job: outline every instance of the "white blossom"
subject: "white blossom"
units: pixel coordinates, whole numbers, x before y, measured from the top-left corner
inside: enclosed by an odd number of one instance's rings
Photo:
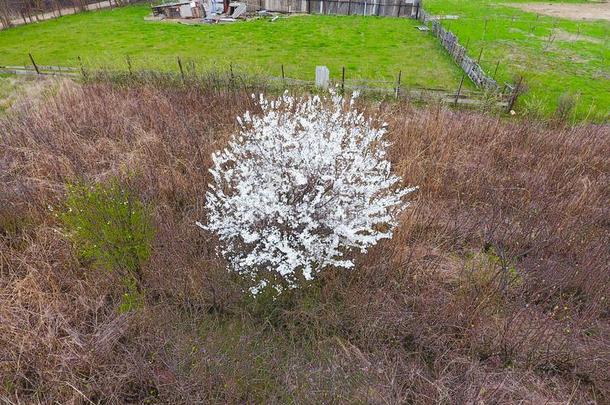
[[[391,237],[399,214],[408,204],[403,197],[417,188],[401,188],[401,178],[391,173],[390,163],[386,158],[387,142],[382,139],[386,131],[383,125],[378,127],[355,109],[353,99],[347,103],[335,94],[328,99],[317,96],[298,98],[286,94],[271,101],[261,95],[259,99],[261,114],[246,113],[238,119],[241,129],[232,139],[226,148],[213,154],[212,182],[206,194],[207,224],[196,224],[217,234],[221,242],[221,252],[234,270],[261,283],[250,290],[254,295],[268,283],[260,278],[261,271],[272,271],[282,276],[290,287],[294,287],[298,274],[309,280],[327,266],[350,268],[355,265],[345,254],[352,249],[364,252],[380,240]]]

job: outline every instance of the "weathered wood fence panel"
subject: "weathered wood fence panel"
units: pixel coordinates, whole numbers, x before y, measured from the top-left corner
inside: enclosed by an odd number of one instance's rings
[[[419,10],[418,16],[419,20],[426,24],[430,23],[432,32],[439,40],[444,47],[454,60],[477,87],[489,90],[497,91],[501,88],[496,81],[487,75],[480,65],[478,61],[467,55],[467,50],[459,42],[457,36],[447,29],[442,26],[441,20],[430,15],[423,10]]]
[[[141,0],[64,0],[42,1],[20,0],[0,0],[0,29],[4,29],[9,27],[33,23],[56,18],[66,15],[107,8],[119,7]]]
[[[42,65],[30,66],[20,66],[4,65],[0,65],[0,74],[30,75],[47,75],[70,76],[75,76],[80,75],[80,71],[78,68],[54,66],[46,66]]]
[[[410,0],[298,0],[254,0],[248,2],[248,9],[265,9],[269,11],[291,13],[301,13],[331,15],[354,15],[373,16],[404,17],[415,18],[416,12],[419,6],[418,0],[408,1]]]

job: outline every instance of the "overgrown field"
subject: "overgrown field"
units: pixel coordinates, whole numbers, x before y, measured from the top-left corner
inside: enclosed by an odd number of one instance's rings
[[[10,403],[290,403],[512,403],[610,402],[610,281],[609,262],[610,134],[607,126],[554,127],[531,121],[507,122],[497,117],[430,106],[422,110],[406,104],[361,104],[362,109],[388,123],[393,169],[407,183],[421,186],[411,208],[402,215],[396,234],[365,255],[356,254],[354,270],[328,270],[316,281],[279,301],[248,298],[239,278],[227,272],[225,263],[216,257],[217,240],[194,224],[205,216],[205,189],[210,180],[211,152],[224,147],[237,126],[235,118],[246,110],[259,111],[247,92],[220,91],[199,84],[188,88],[147,83],[121,85],[68,83],[43,102],[25,103],[0,118],[0,399]],[[137,287],[124,281],[126,268],[137,278]],[[102,246],[113,255],[99,255]]]
[[[0,32],[0,64],[31,65],[27,53],[32,53],[40,65],[79,66],[79,55],[87,66],[127,69],[127,55],[131,59],[134,69],[160,69],[178,71],[177,56],[182,58],[186,70],[192,60],[197,69],[210,69],[228,71],[231,63],[234,70],[280,77],[283,63],[286,77],[313,80],[316,65],[327,65],[334,79],[340,78],[343,65],[348,79],[395,80],[402,69],[402,81],[405,85],[453,90],[457,89],[461,73],[435,40],[426,34],[415,29],[416,21],[404,19],[320,16],[306,16],[282,18],[272,23],[268,19],[213,26],[209,25],[190,26],[167,22],[146,22],[143,18],[151,12],[147,4],[67,16],[51,21],[14,28]]]
[[[444,20],[443,24],[458,36],[462,44],[468,44],[469,55],[477,58],[482,49],[481,64],[488,73],[493,75],[499,63],[496,75],[500,82],[515,82],[517,76],[523,75],[528,91],[520,106],[532,114],[542,115],[556,109],[559,104],[577,102],[577,113],[580,118],[608,119],[610,112],[610,20],[577,20],[553,17],[526,11],[518,8],[530,3],[544,4],[535,0],[424,0],[424,8],[434,15],[458,15],[458,20]],[[567,1],[571,4],[579,2],[582,7],[594,3],[583,1]],[[563,3],[546,1],[543,3],[558,6]]]

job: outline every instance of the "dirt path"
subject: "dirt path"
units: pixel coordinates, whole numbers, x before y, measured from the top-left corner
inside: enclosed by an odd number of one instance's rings
[[[610,2],[608,3],[522,3],[511,3],[506,5],[524,10],[554,17],[578,20],[605,20],[610,21]]]
[[[38,14],[38,18],[32,16],[32,23],[37,23],[35,22],[56,18],[60,16],[55,9],[55,11]],[[91,11],[106,8],[110,8],[111,6],[110,0],[90,4],[86,6],[87,10]],[[75,9],[71,7],[66,8],[61,8],[61,15],[68,15],[75,14]],[[24,25],[26,24],[22,18],[18,18],[11,20],[12,26]],[[0,22],[0,29],[5,28]],[[76,13],[81,12],[77,7]],[[27,20],[27,24],[30,24],[29,17]]]

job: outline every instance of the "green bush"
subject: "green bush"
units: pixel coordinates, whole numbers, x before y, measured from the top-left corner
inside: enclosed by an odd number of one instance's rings
[[[111,271],[118,271],[122,276],[126,291],[121,308],[127,310],[136,307],[141,300],[139,285],[141,281],[141,265],[150,255],[153,230],[149,214],[144,204],[123,187],[118,181],[114,180],[106,184],[77,184],[69,186],[65,210],[61,216],[66,232],[81,257]]]
[[[568,123],[570,119],[575,119],[575,111],[579,100],[579,96],[573,93],[569,92],[564,92],[559,96],[557,107],[554,113],[554,117],[558,122]]]
[[[546,114],[546,106],[548,105],[549,101],[545,98],[536,95],[532,95],[524,99],[521,108],[521,114],[526,117],[529,117],[533,119],[543,120]]]

